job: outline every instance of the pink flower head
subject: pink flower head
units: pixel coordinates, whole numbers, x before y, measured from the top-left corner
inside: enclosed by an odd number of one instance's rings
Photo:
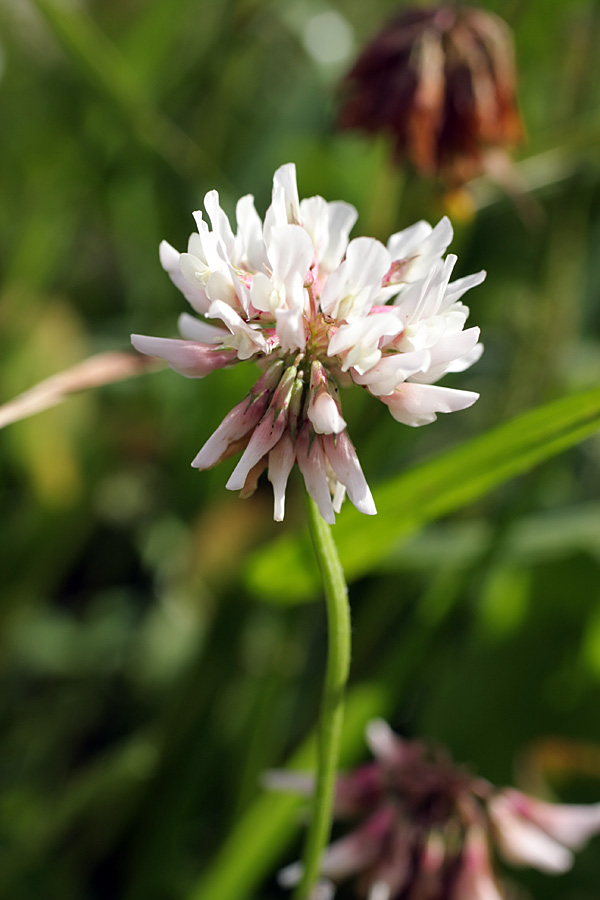
[[[180,253],[164,241],[160,249],[161,263],[197,315],[183,314],[179,320],[180,339],[132,335],[132,343],[143,354],[165,358],[173,369],[188,377],[202,377],[217,369],[250,359],[258,363],[264,373],[250,393],[226,418],[197,454],[192,466],[205,470],[236,451],[243,453],[226,486],[247,496],[254,491],[260,474],[265,470],[274,489],[276,521],[284,519],[286,484],[294,463],[298,464],[308,491],[326,521],[333,523],[346,494],[361,512],[371,515],[377,512],[340,409],[339,389],[354,382],[382,400],[397,420],[414,427],[435,420],[437,413],[463,409],[476,401],[478,394],[432,385],[446,373],[462,371],[480,356],[479,329],[464,327],[469,311],[459,300],[464,292],[484,280],[484,272],[450,282],[456,256],[443,256],[453,235],[447,218],[433,228],[423,221],[392,236],[386,246],[366,236],[348,240],[357,215],[353,206],[316,197],[299,201],[294,165],[288,164],[275,173],[271,204],[262,222],[250,196],[243,197],[236,207],[237,233],[233,230],[214,190],[207,194],[204,203],[212,228],[199,212],[194,213],[198,231],[189,238],[187,252]]]
[[[372,900],[501,900],[506,897],[492,865],[494,847],[511,864],[529,865],[549,873],[563,872],[573,864],[572,850],[580,848],[594,834],[600,831],[600,803],[589,806],[544,803],[510,788],[502,790],[456,766],[443,751],[420,742],[402,740],[380,719],[368,724],[367,739],[375,760],[337,778],[335,805],[336,818],[352,821],[351,829],[332,843],[323,856],[320,874],[336,883],[355,877],[361,894]],[[311,795],[315,781],[300,773],[272,772],[265,779],[269,788]],[[302,865],[294,863],[283,870],[279,877],[284,886],[293,886],[302,875]]]

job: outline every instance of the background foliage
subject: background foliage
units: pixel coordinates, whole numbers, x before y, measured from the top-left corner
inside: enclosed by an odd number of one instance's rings
[[[80,397],[2,432],[0,550],[1,617],[0,894],[14,899],[78,897],[82,900],[222,900],[282,896],[272,872],[298,852],[299,802],[262,794],[259,773],[290,758],[307,767],[324,656],[324,613],[312,585],[299,484],[294,481],[286,525],[272,524],[269,485],[245,503],[224,491],[228,464],[199,475],[188,467],[198,448],[255,377],[249,365],[197,382],[164,371]],[[344,763],[361,758],[364,721],[382,712],[402,734],[432,737],[485,777],[565,800],[600,800],[600,481],[599,468],[600,282],[600,4],[591,0],[488,2],[515,27],[522,108],[529,134],[518,170],[533,194],[516,204],[484,180],[473,186],[476,214],[455,220],[460,275],[486,267],[489,280],[469,296],[473,323],[481,324],[487,353],[459,386],[482,392],[476,407],[414,432],[394,423],[385,408],[356,391],[344,398],[344,412],[382,513],[374,522],[344,511],[337,527],[351,583],[355,645]],[[2,142],[0,146],[0,401],[98,350],[127,346],[129,332],[172,335],[184,302],[160,269],[155,248],[162,237],[183,248],[206,189],[218,187],[226,207],[250,190],[264,212],[275,167],[290,160],[297,162],[301,195],[353,201],[361,213],[355,233],[386,236],[422,217],[434,222],[451,202],[437,186],[389,168],[386,146],[334,131],[336,84],[352,54],[396,6],[386,0],[285,0],[147,0],[4,0],[0,4]],[[598,839],[565,877],[508,872],[524,896],[593,900],[600,877]]]

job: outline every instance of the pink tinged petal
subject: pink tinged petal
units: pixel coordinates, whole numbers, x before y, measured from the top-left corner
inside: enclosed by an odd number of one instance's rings
[[[308,417],[312,424],[315,431],[319,434],[338,434],[344,430],[347,424],[340,414],[336,402],[326,389],[319,392],[315,398],[311,398],[307,412]]]
[[[261,377],[248,396],[233,408],[206,442],[192,462],[192,466],[199,469],[208,469],[215,465],[224,455],[230,446],[245,437],[261,420],[268,406],[272,392],[280,378],[283,366],[283,362],[278,362]]]
[[[544,832],[540,827],[525,819],[515,812],[514,805],[502,794],[498,794],[488,802],[488,811],[496,833],[496,841],[499,850],[507,862],[521,866],[531,866],[550,874],[560,874],[570,869],[573,863],[573,855],[567,848]]]
[[[178,322],[178,328],[180,333],[185,340],[195,341],[203,343],[220,344],[229,337],[229,332],[222,328],[210,324],[183,312],[179,317]]]
[[[389,407],[392,415],[395,420],[413,427],[417,427],[434,421],[439,413],[446,413],[460,410],[470,407],[480,396],[474,392],[464,391],[424,384],[405,382],[390,395],[379,397]]]
[[[162,241],[159,247],[159,256],[162,267],[168,273],[171,280],[194,309],[201,314],[205,313],[209,305],[209,301],[206,295],[203,285],[197,282],[192,283],[182,275],[180,267],[180,258],[181,254],[166,241]]]
[[[231,364],[235,361],[236,355],[235,351],[218,347],[212,344],[205,344],[183,340],[163,338],[132,334],[131,341],[136,350],[146,355],[159,357],[166,360],[174,370],[188,377],[203,377],[215,370]]]
[[[510,788],[502,793],[513,805],[514,810],[542,829],[555,840],[574,850],[580,850],[592,836],[600,832],[600,803],[590,805],[549,803],[537,800]]]
[[[377,511],[369,488],[361,468],[354,448],[345,430],[336,435],[327,434],[323,436],[323,446],[329,462],[339,481],[346,487],[350,500],[359,511],[368,515],[375,515]]]
[[[249,472],[262,458],[271,451],[283,435],[288,419],[288,407],[297,372],[293,366],[287,369],[274,393],[270,404],[263,418],[254,431],[242,456],[226,484],[228,490],[241,490]]]
[[[249,472],[272,448],[283,434],[286,423],[286,415],[284,411],[280,412],[274,420],[272,415],[267,411],[266,415],[253,432],[247,447],[229,479],[226,485],[227,490],[242,490]]]
[[[285,512],[285,499],[287,482],[295,460],[295,450],[290,434],[285,433],[269,454],[268,478],[273,487],[274,499],[274,521],[283,521]]]
[[[452,892],[452,900],[504,900],[499,890],[494,879],[490,863],[487,841],[483,829],[478,826],[471,826],[466,835],[460,870]]]
[[[296,450],[298,464],[305,483],[308,494],[316,502],[322,517],[329,524],[334,524],[335,518],[326,471],[326,459],[319,438],[315,437],[311,441],[309,437],[309,429],[305,426],[300,432],[297,439]]]

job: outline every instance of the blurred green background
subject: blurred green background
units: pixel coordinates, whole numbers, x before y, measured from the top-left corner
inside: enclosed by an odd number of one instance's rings
[[[251,363],[198,382],[163,371],[80,396],[3,432],[0,444],[0,681],[0,896],[18,900],[224,900],[283,897],[273,872],[299,852],[303,804],[261,792],[260,772],[283,764],[300,744],[299,765],[310,761],[304,742],[314,725],[325,652],[323,604],[306,602],[301,570],[271,576],[270,541],[303,560],[303,493],[293,477],[285,525],[273,524],[269,483],[243,503],[223,489],[234,461],[199,475],[188,464],[204,441],[257,376]],[[390,168],[386,145],[334,130],[338,81],[361,45],[398,6],[385,0],[203,2],[192,0],[1,0],[0,5],[0,403],[95,351],[128,347],[129,332],[174,336],[185,302],[159,267],[156,247],[162,237],[183,250],[205,191],[217,187],[229,212],[240,194],[253,192],[261,215],[269,200],[273,169],[291,159],[297,163],[300,195],[349,200],[360,210],[354,233],[386,237],[422,217],[434,223],[449,205],[440,186]],[[498,473],[499,487],[422,514],[409,490],[392,493],[380,527],[344,509],[338,527],[369,548],[381,526],[388,542],[356,571],[351,590],[354,626],[353,670],[344,762],[364,758],[363,725],[382,712],[402,734],[433,737],[482,776],[565,800],[600,800],[600,443],[597,435],[513,479]],[[489,279],[467,298],[487,347],[481,362],[451,385],[482,392],[476,407],[416,431],[395,424],[384,406],[354,390],[344,397],[344,411],[366,474],[374,486],[531,408],[600,382],[600,4],[591,0],[496,0],[484,6],[505,16],[515,30],[520,101],[528,135],[516,165],[539,209],[524,223],[518,205],[483,179],[473,186],[476,213],[455,224],[460,276],[485,267]],[[597,900],[600,877],[599,837],[565,877],[506,871],[525,897]]]

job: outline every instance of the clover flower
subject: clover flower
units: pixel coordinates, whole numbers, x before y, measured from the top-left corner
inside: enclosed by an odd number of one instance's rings
[[[387,247],[371,237],[348,238],[358,213],[345,202],[327,202],[319,196],[299,201],[294,165],[288,163],[275,173],[271,204],[262,223],[250,195],[241,198],[236,207],[237,230],[235,234],[214,190],[203,201],[213,229],[199,212],[193,213],[199,230],[190,237],[187,252],[180,253],[164,241],[159,250],[162,265],[198,316],[183,313],[178,321],[182,339],[131,335],[137,351],[165,359],[175,370],[189,377],[203,377],[212,371],[245,360],[255,360],[264,371],[252,390],[228,415],[193,460],[192,466],[205,470],[241,450],[242,455],[226,486],[250,496],[264,470],[273,485],[276,521],[284,518],[286,484],[294,463],[298,464],[308,491],[326,522],[332,523],[346,493],[361,512],[374,515],[376,509],[342,415],[338,389],[354,382],[382,400],[396,420],[415,427],[435,420],[437,413],[467,408],[479,395],[433,384],[447,372],[461,372],[480,356],[479,328],[464,328],[469,311],[459,298],[486,277],[483,272],[451,282],[456,256],[443,257],[453,234],[447,218],[433,228],[423,221],[390,237]]]
[[[321,875],[335,884],[355,876],[359,892],[374,900],[503,900],[504,892],[493,871],[491,858],[495,846],[507,862],[555,874],[568,870],[573,863],[572,850],[580,849],[600,828],[600,805],[563,805],[539,801],[512,788],[500,789],[454,765],[445,753],[416,741],[405,741],[396,736],[385,722],[376,719],[367,727],[367,740],[376,760],[338,777],[335,802],[336,817],[357,821],[353,830],[330,845],[322,858]],[[313,791],[313,778],[302,773],[272,772],[265,778],[268,787],[309,795]],[[292,887],[301,877],[302,866],[295,862],[280,873],[281,884]]]
[[[343,100],[339,120],[340,127],[387,134],[393,139],[395,159],[408,158],[421,174],[437,174],[452,184],[460,184],[486,169],[490,150],[514,145],[521,139],[523,131],[515,100],[516,80],[512,34],[507,24],[498,16],[476,7],[446,4],[432,7],[404,9],[369,42],[346,77],[342,86]]]

